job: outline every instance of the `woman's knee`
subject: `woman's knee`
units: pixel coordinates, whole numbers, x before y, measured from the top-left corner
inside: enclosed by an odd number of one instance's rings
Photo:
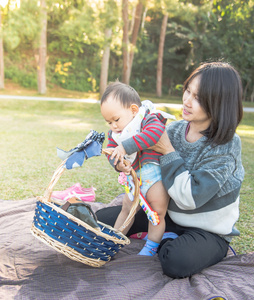
[[[190,276],[199,272],[208,267],[217,263],[222,260],[225,256],[228,248],[228,243],[218,236],[209,233],[205,233],[207,238],[198,238],[202,235],[193,233],[193,237],[191,239],[189,235],[181,235],[180,237],[173,240],[168,240],[162,241],[158,251],[159,258],[161,263],[164,274],[170,277],[175,278],[182,278]],[[192,240],[195,235],[196,239]]]
[[[181,249],[177,250],[175,248],[173,244],[175,240],[168,240],[161,246],[158,253],[161,264],[164,274],[172,278],[183,278],[191,275],[191,271],[192,267],[190,261],[186,256],[181,254]]]
[[[113,207],[109,207],[103,208],[97,211],[96,213],[97,219],[101,222],[111,226],[114,226],[116,220],[121,210],[121,206],[115,206]]]

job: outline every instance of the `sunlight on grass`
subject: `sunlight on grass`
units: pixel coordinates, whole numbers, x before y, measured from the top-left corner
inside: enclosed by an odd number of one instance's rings
[[[238,135],[243,136],[249,137],[247,136],[249,136],[254,138],[254,124],[253,126],[245,125],[240,125],[237,129],[237,131],[236,131]]]
[[[70,129],[75,129],[80,131],[83,130],[90,130],[94,125],[90,123],[86,123],[79,119],[59,119],[61,120],[57,120],[49,121],[51,120],[45,121],[44,120],[44,124],[48,126],[52,126],[61,128]]]

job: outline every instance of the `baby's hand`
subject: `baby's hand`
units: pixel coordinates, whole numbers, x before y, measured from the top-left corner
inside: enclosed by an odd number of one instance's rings
[[[119,162],[116,167],[117,170],[121,172],[124,172],[126,176],[127,175],[131,175],[130,174],[132,168],[130,162],[126,161],[125,163],[120,161]],[[126,164],[127,162],[127,166]]]
[[[122,163],[123,163],[124,157],[126,154],[126,152],[123,146],[121,145],[120,145],[116,147],[111,155],[110,159],[113,160],[114,158],[114,165],[115,165],[120,161]]]

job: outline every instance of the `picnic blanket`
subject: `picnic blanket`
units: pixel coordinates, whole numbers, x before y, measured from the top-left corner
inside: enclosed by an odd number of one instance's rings
[[[254,252],[242,255],[229,255],[219,263],[191,277],[182,279],[173,279],[163,274],[157,255],[153,257],[138,256],[137,254],[143,246],[144,240],[131,239],[131,244],[126,246],[108,262],[100,268],[94,268],[72,260],[36,239],[30,232],[32,221],[37,200],[33,198],[19,201],[8,201],[0,200],[0,299],[6,300],[15,299],[20,300],[35,299],[39,300],[80,299],[122,299],[163,299],[176,300],[180,299],[197,300],[206,300],[221,297],[216,299],[238,300],[254,299]],[[109,204],[91,203],[94,211],[106,206],[117,205],[121,199],[120,195]]]

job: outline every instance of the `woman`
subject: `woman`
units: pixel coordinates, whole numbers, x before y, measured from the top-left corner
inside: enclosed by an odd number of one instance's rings
[[[152,149],[162,154],[160,161],[163,184],[171,199],[166,217],[166,230],[178,234],[176,239],[163,239],[158,249],[158,254],[164,273],[173,278],[181,278],[190,276],[220,261],[226,256],[229,244],[233,236],[240,235],[234,225],[239,218],[239,194],[244,175],[244,171],[241,160],[241,141],[235,131],[242,118],[243,113],[242,104],[242,87],[239,75],[235,69],[227,63],[217,62],[203,64],[195,70],[184,83],[183,106],[183,120],[170,123],[160,140]],[[112,226],[120,210],[119,206],[100,210],[97,214],[99,220]],[[147,223],[146,216],[140,209],[133,225],[127,235],[147,231]]]

